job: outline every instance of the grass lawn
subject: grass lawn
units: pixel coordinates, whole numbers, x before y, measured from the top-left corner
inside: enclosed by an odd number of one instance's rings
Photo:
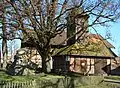
[[[36,80],[49,79],[47,80],[57,78],[63,78],[65,76],[61,76],[55,75],[57,76],[52,75],[48,75],[47,73],[47,75],[43,74],[34,75],[28,76],[30,75],[26,76],[11,76],[2,71],[0,71],[0,80],[11,81],[18,81],[22,82],[32,80]]]
[[[120,86],[120,85],[112,84],[103,83],[99,85],[92,85],[82,86],[76,87],[79,88],[119,88]]]
[[[53,83],[53,86],[56,86],[57,80],[58,81],[59,83],[57,85],[59,88],[74,88],[73,87],[68,87],[69,85],[73,86],[73,85],[76,86],[75,88],[119,88],[120,86],[120,84],[115,84],[105,83],[104,81],[100,83],[95,82],[101,79],[100,78],[99,76],[81,76],[79,77],[81,78],[71,76],[73,77],[68,76],[66,80],[65,77],[65,76],[54,75],[50,75],[46,74],[45,76],[45,74],[41,74],[29,76],[12,76],[8,75],[4,72],[0,71],[0,81],[5,80],[3,81],[8,81],[17,82],[15,81],[22,82],[34,80],[37,80],[36,83],[41,81],[44,83],[42,84],[43,86],[46,85],[51,86]],[[115,79],[120,80],[120,77],[118,76],[107,76],[104,78]],[[74,81],[71,81],[71,77],[73,80]],[[56,87],[49,87],[51,88],[55,88]],[[75,85],[79,83],[79,85],[77,85],[77,86]],[[59,79],[61,80],[59,82],[58,79]],[[86,78],[89,77],[88,80]],[[81,79],[83,80],[78,80]],[[85,79],[83,78],[85,77]],[[77,82],[76,80],[77,78]],[[74,84],[72,85],[70,84]],[[45,88],[47,88],[46,86]],[[64,87],[63,86],[64,84]]]
[[[120,80],[120,76],[105,76],[106,79],[111,79],[116,80]]]

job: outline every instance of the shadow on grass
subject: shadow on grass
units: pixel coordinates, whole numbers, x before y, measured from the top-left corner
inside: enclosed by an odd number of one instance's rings
[[[39,86],[41,88],[76,88],[74,83],[76,83],[74,81],[76,80],[74,78],[64,77],[63,78],[59,78],[55,79],[57,78],[49,79],[45,79],[47,80],[43,79],[45,80],[36,81],[36,85],[35,88],[37,88]]]

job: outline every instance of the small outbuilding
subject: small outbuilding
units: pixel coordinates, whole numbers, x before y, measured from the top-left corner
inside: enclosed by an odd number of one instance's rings
[[[80,73],[86,75],[88,74],[101,75],[111,74],[111,61],[115,59],[115,57],[117,57],[117,55],[110,49],[115,47],[111,44],[100,35],[94,34],[89,34],[89,37],[83,42],[78,42],[74,44],[60,48],[57,48],[53,56],[53,71],[56,72],[70,72],[68,71]]]

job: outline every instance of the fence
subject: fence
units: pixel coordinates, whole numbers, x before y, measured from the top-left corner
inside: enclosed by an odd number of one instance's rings
[[[17,82],[4,81],[0,81],[0,88],[34,88],[35,84],[35,81],[31,81],[33,80],[24,82],[19,82],[15,81]]]

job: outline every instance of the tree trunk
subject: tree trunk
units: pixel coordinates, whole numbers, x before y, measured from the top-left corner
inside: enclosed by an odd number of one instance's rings
[[[0,69],[1,67],[1,45],[0,47]]]
[[[49,43],[49,42],[46,44],[47,45],[43,47],[45,48],[41,48],[38,43],[37,45],[36,43],[36,46],[35,46],[38,52],[41,57],[42,61],[42,72],[46,73],[50,73],[51,72],[52,64],[52,57],[50,51],[51,51],[51,47]]]
[[[3,67],[5,70],[7,63],[7,40],[5,39],[3,39],[2,44],[2,48],[3,60]]]
[[[3,21],[2,28],[3,38],[2,43],[2,47],[3,61],[3,67],[5,70],[7,63],[6,64],[7,61],[7,53],[8,55],[7,46],[7,31],[5,23],[6,21],[5,16],[5,12],[4,14],[5,10],[3,6]]]
[[[41,54],[42,62],[42,72],[46,73],[50,73],[51,71],[51,64],[52,66],[51,61],[51,56],[43,54],[42,56]]]

